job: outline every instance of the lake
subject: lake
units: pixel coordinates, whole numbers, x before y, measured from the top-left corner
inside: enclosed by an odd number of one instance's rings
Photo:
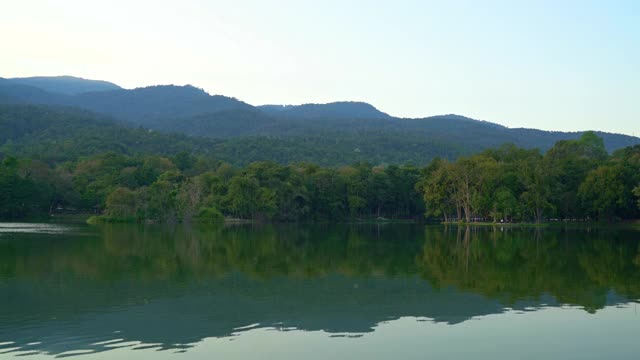
[[[360,359],[461,359],[636,359],[640,353],[640,308],[640,231],[627,228],[507,228],[481,227],[475,228],[411,225],[323,225],[161,226],[119,225],[92,227],[78,224],[5,224],[0,224],[0,358],[45,358],[74,356],[83,359]]]

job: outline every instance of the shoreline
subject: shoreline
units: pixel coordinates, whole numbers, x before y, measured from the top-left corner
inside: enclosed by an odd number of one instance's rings
[[[413,225],[438,226],[493,227],[507,228],[526,227],[534,228],[555,227],[583,227],[618,226],[640,227],[640,219],[618,221],[614,222],[602,221],[558,221],[537,223],[527,222],[508,222],[503,223],[485,222],[450,222],[408,219],[366,218],[349,219],[340,221],[328,220],[316,220],[292,222],[280,221],[257,220],[226,217],[220,221],[211,222],[203,221],[177,222],[167,221],[163,222],[151,220],[141,220],[133,218],[120,218],[88,214],[66,214],[18,220],[3,220],[3,222],[27,222],[80,223],[92,225],[113,224],[134,224],[153,225],[180,224],[200,225],[205,224],[243,225],[254,224],[272,224],[276,225],[297,224],[326,224],[359,225],[396,225],[400,224]]]

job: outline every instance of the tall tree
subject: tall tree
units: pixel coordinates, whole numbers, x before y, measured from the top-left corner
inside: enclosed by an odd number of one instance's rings
[[[460,209],[460,205],[457,186],[455,186],[455,181],[453,173],[453,165],[444,159],[437,158],[426,168],[421,181],[417,186],[422,192],[425,208],[425,217],[442,217],[446,223],[450,220],[450,215]],[[461,219],[459,210],[457,220]]]
[[[553,190],[558,184],[555,177],[554,168],[549,166],[547,161],[539,155],[534,154],[525,161],[520,164],[519,168],[521,181],[524,186],[524,191],[520,196],[525,208],[532,214],[536,222],[540,223],[543,221],[545,213],[554,209],[554,205],[552,204]]]

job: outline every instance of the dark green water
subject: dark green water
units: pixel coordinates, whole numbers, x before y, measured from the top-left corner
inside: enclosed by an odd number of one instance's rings
[[[22,357],[37,358],[76,356],[100,359],[158,358],[237,359],[390,359],[516,359],[603,359],[636,359],[640,353],[640,314],[635,302],[640,298],[640,231],[629,229],[451,228],[415,225],[214,227],[108,226],[0,224],[0,358]]]

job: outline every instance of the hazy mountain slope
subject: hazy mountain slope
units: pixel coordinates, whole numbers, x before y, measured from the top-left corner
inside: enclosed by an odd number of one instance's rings
[[[319,118],[339,118],[362,119],[381,119],[390,118],[391,116],[380,111],[370,104],[362,102],[332,102],[334,103],[320,104],[286,105],[266,105],[258,106],[257,108],[269,114],[282,116],[308,119]]]
[[[99,80],[92,80],[69,76],[54,76],[50,77],[42,76],[36,77],[14,78],[6,79],[15,84],[26,85],[36,87],[47,92],[64,94],[69,95],[73,95],[88,92],[115,90],[121,89],[119,86],[110,82]]]
[[[310,137],[325,138],[329,143],[333,140],[340,142],[348,138],[354,148],[366,146],[391,151],[407,147],[409,142],[424,149],[427,146],[441,146],[441,153],[453,148],[458,149],[445,158],[480,151],[489,147],[496,147],[506,143],[513,143],[526,148],[539,148],[544,151],[553,146],[558,140],[579,138],[583,132],[553,132],[531,129],[512,129],[488,122],[475,120],[456,115],[446,115],[417,119],[380,118],[376,119],[335,118],[329,117],[312,119],[291,117],[280,117],[272,114],[267,116],[255,111],[234,111],[206,114],[190,118],[178,119],[167,119],[155,128],[162,130],[180,132],[192,135],[219,137],[265,136],[281,138],[305,138]],[[640,143],[640,138],[625,135],[596,132],[604,139],[608,152]],[[407,155],[407,160],[416,158]]]
[[[254,135],[258,134],[263,135],[271,135],[273,131],[268,130],[275,127],[278,128],[282,121],[266,115],[262,112],[256,109],[247,108],[249,109],[232,109],[199,115],[187,118],[175,119],[169,118],[159,119],[155,121],[154,128],[164,131],[173,132],[178,132],[194,136],[204,136],[216,138],[225,138]]]
[[[29,104],[63,104],[69,101],[69,97],[67,95],[51,93],[33,86],[16,83],[7,79],[0,78],[0,103]]]
[[[254,110],[252,106],[233,98],[217,95],[212,96],[203,91],[192,86],[176,86],[172,85],[147,87],[130,90],[121,89],[117,90],[82,93],[77,95],[68,95],[52,93],[33,86],[18,84],[6,79],[0,79],[0,101],[4,103],[33,104],[39,104],[73,106],[99,113],[111,115],[118,120],[125,121],[133,125],[155,128],[159,119],[189,117],[201,114],[236,109]]]
[[[252,106],[233,98],[217,95],[209,95],[204,91],[189,85],[181,86],[169,85],[165,86],[156,86],[127,90],[120,90],[105,92],[86,93],[73,97],[70,104],[97,112],[113,115],[117,118],[128,121],[134,124],[153,127],[157,119],[188,117],[200,114],[235,109],[253,109]]]
[[[470,146],[483,148],[500,146],[505,143],[512,143],[525,148],[538,148],[545,151],[552,147],[558,140],[577,139],[585,132],[562,132],[517,128],[509,128],[493,123],[471,119],[456,115],[443,115],[419,119],[406,119],[405,128],[408,133],[424,135],[443,141],[451,141]],[[621,134],[616,134],[596,131],[596,134],[604,139],[605,146],[609,152],[625,147],[640,144],[640,138]]]
[[[425,163],[435,156],[455,157],[464,153],[452,145],[425,142],[418,139],[408,139],[402,134],[390,134],[372,135],[364,140],[359,136],[346,136],[339,138],[313,135],[284,138],[257,136],[246,136],[223,140],[164,133],[140,128],[132,129],[111,121],[109,117],[94,114],[80,109],[39,105],[0,105],[0,155],[12,155],[29,156],[51,162],[64,161],[108,151],[126,154],[152,154],[168,156],[184,151],[197,155],[202,155],[238,165],[243,165],[253,161],[273,161],[284,163],[307,161],[329,166],[350,164],[359,161],[368,161],[376,164],[412,161],[418,164]]]
[[[0,105],[0,155],[12,155],[29,156],[51,162],[71,160],[81,156],[87,156],[110,151],[126,154],[146,154],[169,155],[184,151],[196,153],[206,153],[215,145],[215,141],[188,137],[183,135],[171,135],[145,129],[131,129],[118,124],[106,117],[78,109],[38,105]]]
[[[311,148],[317,152],[328,151],[326,158],[340,164],[355,160],[365,160],[375,162],[406,162],[426,163],[435,155],[451,158],[510,143],[527,148],[549,149],[557,140],[578,138],[582,133],[553,132],[530,129],[511,129],[500,125],[456,115],[445,115],[416,119],[402,119],[388,116],[369,104],[353,102],[291,106],[272,105],[255,107],[233,98],[210,94],[192,86],[157,86],[128,90],[116,90],[84,93],[76,95],[55,94],[32,86],[16,84],[6,79],[0,79],[0,103],[35,104],[51,104],[76,107],[107,115],[130,126],[211,138],[240,138],[230,143],[235,152],[241,152],[243,141],[247,144],[247,153],[254,151],[248,147],[251,142],[247,137],[270,137],[269,145],[263,140],[258,141],[262,146],[270,146],[261,156],[272,154],[273,144],[285,153],[293,152],[294,156],[274,154],[274,160],[291,158],[309,160],[317,157],[295,154],[293,147]],[[640,143],[640,138],[599,132],[609,151]]]

